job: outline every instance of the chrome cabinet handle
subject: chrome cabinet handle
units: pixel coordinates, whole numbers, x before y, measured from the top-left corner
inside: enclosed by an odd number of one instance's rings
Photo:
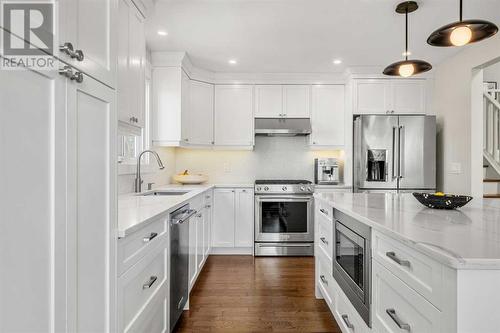
[[[82,72],[77,71],[69,78],[72,80],[76,81],[77,83],[81,83],[83,82],[84,76]]]
[[[212,197],[210,195],[206,195],[205,197],[206,199],[210,199]]]
[[[393,253],[392,251],[390,252],[386,252],[386,256],[388,257],[392,260],[398,264],[402,266],[405,266],[410,267],[410,261],[401,259],[397,257],[397,256],[394,251]]]
[[[59,74],[64,76],[68,78],[71,78],[73,75],[73,71],[71,67],[67,65],[62,68],[59,69]]]
[[[401,321],[397,315],[395,310],[393,309],[386,309],[386,312],[389,316],[396,324],[400,329],[410,331],[411,329],[410,325]]]
[[[151,233],[150,234],[150,235],[143,238],[143,242],[146,243],[150,242],[153,239],[158,236],[158,233],[153,232]]]
[[[329,212],[324,209],[322,208],[321,207],[320,212],[328,216],[329,214],[327,213]]]
[[[321,237],[320,239],[324,244],[328,245],[328,242],[325,237]]]
[[[321,274],[320,278],[323,284],[328,285],[328,282],[323,274],[322,276]]]
[[[84,55],[82,50],[74,50],[72,43],[68,42],[65,43],[59,47],[59,50],[69,56],[70,58],[75,59],[78,61],[83,61],[84,59]]]
[[[349,321],[348,317],[349,316],[345,314],[341,316],[342,318],[342,319],[346,325],[349,329],[354,329],[354,325]]]
[[[156,281],[157,280],[157,276],[151,276],[149,280],[144,284],[143,285],[143,289],[150,289],[152,286]]]
[[[205,208],[211,208],[211,205],[205,205]]]
[[[199,218],[202,217],[202,214],[200,213],[195,216]]]

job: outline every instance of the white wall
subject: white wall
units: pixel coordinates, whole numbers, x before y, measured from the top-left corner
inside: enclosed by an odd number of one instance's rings
[[[229,151],[176,149],[176,171],[180,172],[186,169],[191,173],[199,173],[208,174],[210,183],[253,183],[255,179],[299,179],[314,180],[313,166],[315,157],[343,157],[343,151],[311,151],[308,142],[308,137],[300,136],[296,137],[256,137],[255,147],[254,151]],[[350,169],[345,177],[350,180]]]
[[[485,68],[484,69],[483,73],[484,77],[484,81],[493,81],[498,83],[498,88],[500,88],[500,61],[496,63],[491,65]]]
[[[144,179],[143,189],[147,189],[147,183],[154,182],[155,186],[168,184],[171,183],[171,178],[175,171],[175,148],[157,147],[152,149],[158,153],[165,167],[163,170],[159,170],[156,161],[153,156],[150,156],[151,165],[147,166],[143,165],[141,171],[143,181]],[[134,191],[135,172],[132,173],[118,176],[118,193],[120,194],[129,193]]]
[[[458,54],[435,66],[435,79],[433,111],[437,115],[438,125],[438,158],[437,163],[438,189],[447,192],[480,194],[477,190],[478,186],[477,181],[482,179],[482,110],[471,111],[471,93],[472,69],[492,61],[500,56],[500,34],[484,41],[467,46]],[[461,165],[461,172],[457,173],[452,172],[453,162]],[[475,179],[472,186],[471,179]],[[482,184],[478,184],[480,190]]]

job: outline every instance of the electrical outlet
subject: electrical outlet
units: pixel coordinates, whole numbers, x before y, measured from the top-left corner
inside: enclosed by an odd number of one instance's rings
[[[453,174],[460,174],[462,173],[461,164],[462,163],[454,162],[450,164],[450,173]]]

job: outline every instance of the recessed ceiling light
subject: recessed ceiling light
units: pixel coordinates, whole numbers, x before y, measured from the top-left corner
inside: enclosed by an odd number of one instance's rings
[[[168,34],[168,32],[164,30],[158,30],[157,33],[159,36],[167,36]]]
[[[342,60],[338,59],[336,59],[332,62],[336,65],[338,65],[342,63]]]
[[[237,60],[235,59],[232,59],[228,60],[228,63],[232,65],[236,65],[237,64]]]

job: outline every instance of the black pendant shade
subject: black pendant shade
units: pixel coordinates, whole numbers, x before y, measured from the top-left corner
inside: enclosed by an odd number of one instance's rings
[[[413,74],[411,75],[419,74],[425,72],[426,72],[432,69],[432,65],[429,63],[425,61],[419,60],[404,60],[402,61],[396,62],[390,65],[384,69],[383,73],[384,75],[395,76],[401,76],[400,71],[400,67],[404,65],[412,65],[414,69]]]
[[[414,1],[406,1],[399,4],[396,9],[396,12],[400,14],[405,14],[406,39],[405,48],[405,60],[393,63],[384,69],[383,74],[391,76],[401,76],[406,77],[421,73],[426,72],[432,69],[432,65],[426,61],[420,60],[408,60],[408,14],[418,9],[418,4]]]
[[[427,42],[429,45],[443,47],[460,46],[480,41],[495,35],[498,31],[498,27],[493,23],[488,21],[475,19],[471,20],[463,20],[463,0],[459,0],[460,9],[459,16],[460,20],[446,25],[436,30],[428,37]],[[453,32],[458,34],[458,30],[462,29],[462,35],[458,37],[453,38]]]

